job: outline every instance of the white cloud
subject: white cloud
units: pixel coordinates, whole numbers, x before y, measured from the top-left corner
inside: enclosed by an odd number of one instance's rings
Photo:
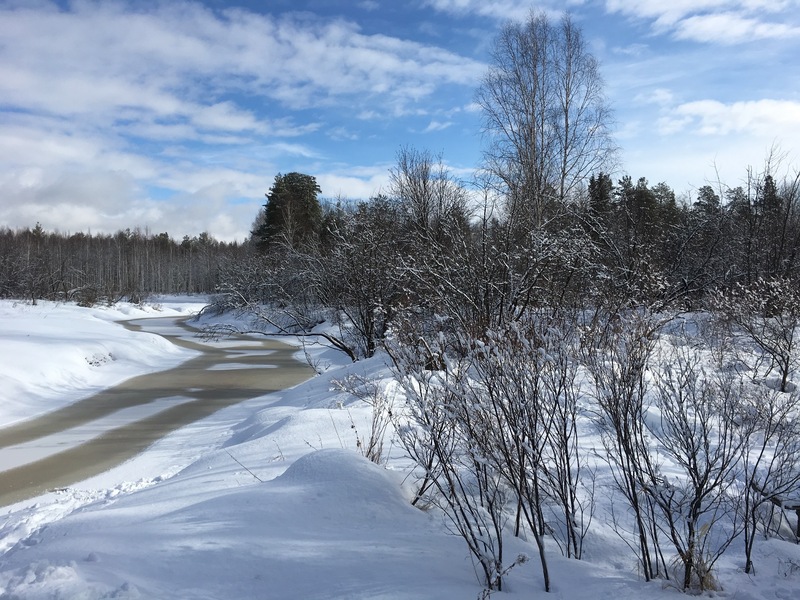
[[[129,175],[122,171],[94,170],[90,172],[69,171],[57,173],[44,172],[32,173],[28,180],[20,176],[15,182],[0,180],[4,193],[4,201],[0,206],[0,222],[13,227],[24,227],[39,222],[47,229],[73,232],[90,230],[96,233],[109,233],[136,226],[158,232],[167,231],[175,238],[211,231],[219,240],[243,240],[270,183],[266,177],[223,168],[199,169],[188,165],[161,172],[158,180],[168,188],[183,187],[188,192],[177,194],[164,201],[150,199],[147,192]],[[250,202],[241,202],[241,198],[250,198]]]
[[[313,149],[303,144],[295,144],[283,142],[277,142],[266,145],[271,154],[293,155],[308,158],[317,158],[321,155]]]
[[[191,120],[201,129],[237,131],[251,131],[259,133],[264,132],[266,128],[251,112],[238,109],[233,103],[227,101],[199,107],[194,113]]]
[[[529,0],[498,0],[494,1],[474,0],[427,0],[423,3],[438,11],[453,14],[472,14],[502,21],[513,20],[525,20],[530,14],[532,10],[542,10],[554,17],[573,7],[583,5],[585,0],[550,0],[537,2],[533,6]]]
[[[338,141],[348,140],[351,141],[355,141],[359,139],[359,134],[343,126],[338,126],[330,129],[326,132],[329,137],[333,140]]]
[[[530,13],[531,7],[530,2],[509,0],[497,2],[485,2],[478,0],[427,0],[426,4],[438,11],[454,14],[475,14],[500,20],[520,20],[526,18]]]
[[[319,108],[333,107],[374,119],[389,120],[395,115],[425,113],[419,103],[445,84],[471,88],[484,72],[484,64],[437,47],[385,35],[366,35],[353,22],[318,18],[307,13],[276,16],[237,9],[211,10],[198,3],[75,0],[69,3],[41,2],[0,3],[0,128],[0,226],[25,227],[39,221],[48,229],[108,231],[140,225],[179,236],[209,230],[222,238],[244,237],[280,160],[321,159],[321,152],[298,138],[325,128],[338,136],[347,133],[328,124]],[[349,196],[366,198],[382,187],[382,174],[324,174],[319,180]],[[287,116],[295,109],[305,109],[300,123]],[[364,2],[363,9],[376,8],[376,3]]]
[[[619,46],[611,48],[613,53],[631,57],[640,57],[647,53],[649,48],[646,44],[640,43],[636,43],[625,46]]]
[[[667,2],[660,0],[638,0],[634,2],[627,0],[606,0],[606,10],[613,13],[618,12],[626,15],[644,19],[655,19],[655,26],[659,28],[666,28],[674,25],[688,15],[696,12],[724,8],[732,4],[732,0],[674,0]]]
[[[800,28],[798,17],[799,0],[673,0],[666,2],[659,0],[606,0],[606,10],[611,13],[619,13],[629,17],[651,21],[655,33],[670,33],[677,39],[708,43],[732,44],[765,39],[784,39],[798,35]]]
[[[674,108],[664,119],[662,125],[662,133],[677,133],[683,131],[690,131],[709,136],[721,136],[733,134],[745,134],[764,137],[787,138],[796,139],[800,133],[800,102],[780,100],[765,99],[754,101],[741,101],[727,104],[716,100],[702,100],[685,103]]]
[[[639,94],[634,97],[634,101],[643,104],[651,104],[659,106],[670,106],[674,104],[675,97],[671,90],[664,88],[656,88]]]
[[[428,133],[437,131],[441,131],[450,127],[453,123],[449,121],[444,122],[435,120],[432,120],[428,125],[423,131],[423,133]]]
[[[675,32],[675,38],[708,42],[717,42],[723,44],[732,44],[767,39],[783,39],[797,37],[800,33],[800,27],[790,25],[783,23],[765,22],[756,18],[748,17],[733,13],[722,13],[707,15],[694,15],[686,18],[676,25]]]
[[[380,165],[365,167],[353,167],[336,171],[324,172],[316,175],[316,179],[325,197],[330,198],[340,197],[352,200],[365,200],[387,190],[389,186],[389,173],[390,165]]]
[[[236,90],[275,100],[293,109],[380,95],[400,103],[418,100],[443,84],[472,85],[481,76],[485,65],[442,49],[384,35],[364,35],[353,22],[297,16],[272,17],[231,9],[216,14],[195,3],[158,4],[149,10],[141,4],[80,2],[72,5],[72,10],[0,10],[0,35],[4,41],[0,54],[0,92],[7,104],[58,114],[107,116],[126,106],[162,118],[185,118],[200,127],[214,127],[232,130],[264,128],[252,114],[226,101],[214,100],[220,93]]]
[[[736,186],[743,180],[750,166],[760,168],[773,145],[789,144],[800,137],[800,102],[784,100],[766,99],[752,101],[724,102],[712,98],[660,106],[655,128],[648,122],[640,123],[638,130],[623,140],[624,164],[628,172],[635,176],[646,176],[651,182],[666,181],[679,193],[709,183],[721,182],[725,185]]]

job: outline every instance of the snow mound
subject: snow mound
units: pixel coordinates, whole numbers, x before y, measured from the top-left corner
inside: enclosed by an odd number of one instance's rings
[[[115,589],[109,589],[89,584],[78,573],[75,562],[64,564],[52,564],[47,561],[41,561],[20,570],[8,583],[5,591],[0,598],[36,600],[45,600],[67,598],[78,600],[101,600],[108,599],[131,600],[138,599],[142,597],[135,587],[126,582]],[[93,557],[89,556],[85,559],[91,563]]]
[[[0,597],[27,599],[52,598],[82,598],[86,600],[115,597],[206,599],[211,598],[315,598],[452,599],[478,596],[479,590],[471,573],[461,541],[433,525],[431,515],[410,506],[393,475],[350,450],[318,450],[296,460],[279,478],[261,483],[204,463],[206,478],[200,479],[200,471],[184,472],[158,485],[121,497],[112,504],[88,506],[38,531],[35,545],[19,544],[4,556],[0,577]]]
[[[284,473],[273,481],[278,485],[304,487],[307,494],[310,488],[318,488],[318,493],[313,497],[320,498],[324,496],[326,501],[347,504],[350,508],[360,504],[371,512],[376,512],[381,510],[417,513],[410,505],[393,473],[369,461],[355,452],[342,449],[325,449],[309,453],[292,463]],[[364,513],[359,513],[359,519],[364,518]]]

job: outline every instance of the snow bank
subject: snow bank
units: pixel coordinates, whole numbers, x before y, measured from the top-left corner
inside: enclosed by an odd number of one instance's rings
[[[152,316],[191,315],[204,306],[204,298],[187,297],[182,300],[169,297],[164,304],[140,306],[123,303],[110,307],[81,308],[75,305],[41,301],[36,305],[0,299],[0,382],[0,427],[57,408],[139,374],[170,368],[194,355],[192,351],[179,348],[160,336],[127,330],[114,321]]]
[[[352,452],[340,449],[313,452],[295,462],[282,476],[262,484],[254,479],[234,482],[236,469],[223,455],[158,486],[119,499],[115,504],[96,509],[89,507],[47,527],[14,548],[3,562],[23,565],[0,573],[0,582],[7,596],[17,598],[304,598],[475,598],[480,591],[470,574],[459,539],[446,534],[432,516],[411,507],[400,492],[399,483],[391,474]]]

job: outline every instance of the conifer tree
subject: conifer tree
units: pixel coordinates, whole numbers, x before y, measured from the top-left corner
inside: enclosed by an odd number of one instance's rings
[[[314,243],[320,231],[323,215],[318,196],[321,190],[313,176],[295,172],[276,175],[274,184],[267,195],[264,218],[256,227],[252,233],[253,239],[259,249],[266,250],[274,247],[279,241],[296,249],[305,248]]]

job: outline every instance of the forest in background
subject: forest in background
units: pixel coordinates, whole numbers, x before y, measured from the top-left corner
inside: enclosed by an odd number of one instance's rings
[[[509,220],[493,186],[484,179],[482,190],[454,179],[441,157],[406,147],[399,152],[388,193],[366,201],[320,200],[314,177],[297,173],[276,176],[277,187],[287,189],[279,209],[270,200],[257,216],[252,237],[240,243],[220,242],[207,233],[175,241],[167,232],[155,234],[137,229],[108,234],[46,232],[38,224],[32,229],[0,229],[0,297],[91,302],[143,298],[153,293],[222,293],[248,275],[265,280],[298,266],[289,282],[317,271],[303,287],[319,291],[326,279],[339,281],[326,292],[346,285],[347,278],[367,283],[363,276],[386,279],[373,303],[391,311],[400,305],[392,299],[402,297],[406,304],[437,287],[420,276],[428,270],[428,279],[442,277],[464,265],[461,281],[451,284],[472,291],[472,304],[482,304],[485,322],[491,312],[522,311],[528,304],[599,296],[625,304],[644,302],[665,306],[701,307],[710,291],[775,279],[797,286],[800,266],[800,181],[796,174],[776,178],[780,156],[767,156],[763,169],[744,172],[742,186],[704,185],[692,197],[679,198],[665,182],[650,186],[646,178],[623,177],[615,183],[606,172],[593,173],[585,186],[545,208],[545,222],[534,228],[520,227]],[[252,299],[267,300],[273,295],[292,297],[289,283],[278,278]],[[509,305],[491,307],[502,296]],[[247,286],[263,287],[266,282],[250,281]],[[497,298],[479,298],[493,289]],[[292,178],[312,186],[310,193]],[[268,209],[274,212],[266,229]],[[348,303],[343,296],[332,304]]]
[[[220,266],[228,261],[234,261],[246,255],[247,249],[244,244],[219,242],[206,233],[177,242],[166,233],[154,234],[136,229],[107,234],[45,232],[38,223],[33,229],[14,230],[7,228],[0,229],[0,297],[24,299],[35,303],[39,299],[74,301],[80,304],[112,303],[123,298],[138,303],[154,293],[208,293],[215,291]]]

